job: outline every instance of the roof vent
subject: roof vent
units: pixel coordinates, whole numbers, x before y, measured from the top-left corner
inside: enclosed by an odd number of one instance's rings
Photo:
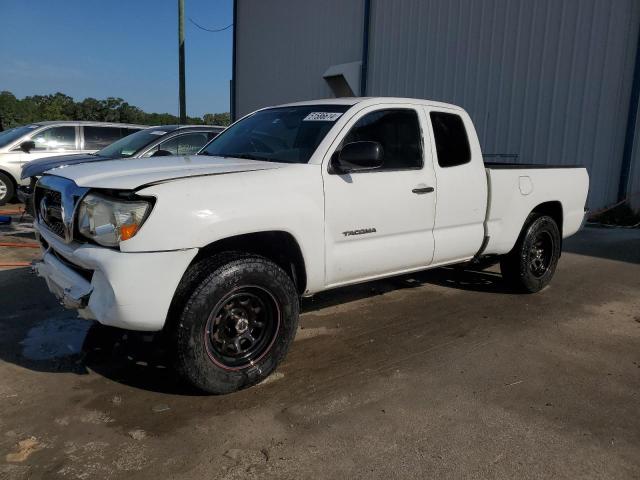
[[[357,96],[355,92],[359,92],[362,61],[358,61],[343,64],[335,65],[328,68],[322,76],[327,82],[333,93],[337,97],[352,97]]]

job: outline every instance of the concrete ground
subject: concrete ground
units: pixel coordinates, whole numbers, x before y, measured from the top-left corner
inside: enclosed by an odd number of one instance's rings
[[[304,303],[300,331],[287,359],[275,374],[262,385],[231,395],[219,397],[202,396],[176,381],[157,346],[139,335],[125,335],[75,318],[56,304],[41,280],[31,276],[26,268],[0,269],[0,479],[61,478],[210,479],[263,478],[640,478],[640,231],[588,228],[567,243],[552,285],[537,295],[512,295],[495,272],[441,269],[407,278],[382,281],[326,293]],[[28,259],[36,250],[0,247],[0,263]],[[0,241],[30,241],[29,234],[5,229]]]

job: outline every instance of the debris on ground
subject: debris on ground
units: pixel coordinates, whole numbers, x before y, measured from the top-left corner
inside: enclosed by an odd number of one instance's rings
[[[159,404],[152,407],[152,411],[155,413],[159,413],[164,412],[170,410],[170,408],[168,405],[164,404]]]
[[[41,448],[41,445],[36,438],[32,436],[17,443],[18,448],[16,452],[10,453],[6,455],[6,462],[23,462],[28,459],[29,456]]]

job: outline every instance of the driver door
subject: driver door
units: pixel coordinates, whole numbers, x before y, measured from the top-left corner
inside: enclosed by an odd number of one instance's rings
[[[435,189],[437,180],[432,166],[431,151],[423,141],[422,132],[428,131],[423,110],[409,104],[395,104],[367,108],[355,115],[337,138],[326,157],[323,172],[325,195],[325,233],[326,281],[328,287],[424,268],[431,263],[434,252]],[[329,166],[332,157],[337,156],[344,145],[356,141],[372,141],[380,143],[384,151],[382,166],[374,170],[345,174],[335,173]]]

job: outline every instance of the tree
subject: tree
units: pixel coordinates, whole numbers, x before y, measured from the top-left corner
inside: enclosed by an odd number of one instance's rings
[[[228,111],[224,113],[218,113],[212,114],[208,113],[203,116],[203,120],[204,124],[211,125],[215,125],[228,126],[230,123],[230,115]]]
[[[5,129],[13,125],[20,123],[18,100],[16,98],[10,91],[2,91],[0,94],[0,125]]]
[[[163,125],[180,123],[178,117],[167,113],[146,113],[139,108],[129,104],[121,98],[111,97],[102,100],[89,97],[76,103],[71,97],[59,92],[51,95],[36,95],[18,99],[10,91],[1,91],[0,96],[0,131],[20,125],[48,120],[82,120],[130,123],[148,125]],[[227,125],[231,122],[229,112],[223,113],[208,113],[201,117],[188,117],[186,121],[190,124]]]

